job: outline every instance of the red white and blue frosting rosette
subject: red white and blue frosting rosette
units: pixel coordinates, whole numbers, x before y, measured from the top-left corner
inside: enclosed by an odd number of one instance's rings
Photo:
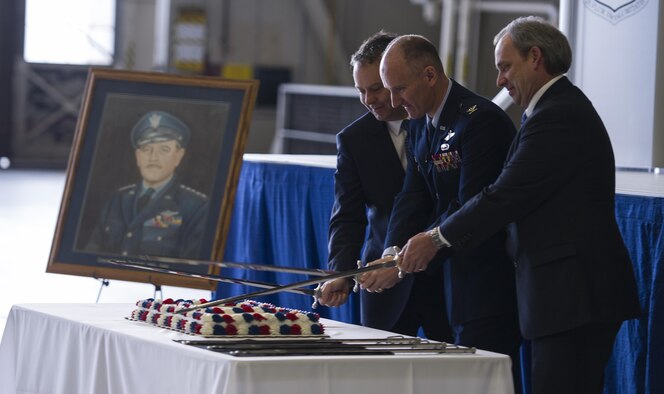
[[[208,302],[204,299],[196,300],[175,300],[169,299],[163,300],[150,298],[136,302],[137,307],[132,313],[130,319],[149,323],[157,326],[195,335],[210,336],[319,336],[324,334],[324,327],[320,322],[318,313],[302,311],[279,307],[266,303],[261,303],[251,300],[246,300],[239,303],[232,303],[189,312],[182,314],[176,312],[182,309]]]

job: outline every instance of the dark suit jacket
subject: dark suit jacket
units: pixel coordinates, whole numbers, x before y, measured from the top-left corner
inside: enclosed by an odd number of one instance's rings
[[[509,248],[516,266],[519,315],[522,333],[528,339],[564,331],[594,321],[617,321],[637,316],[639,310],[635,282],[629,257],[615,221],[615,171],[612,147],[604,125],[587,97],[565,77],[552,85],[541,98],[515,140],[504,168],[498,179],[442,224],[441,232],[457,251],[470,250],[509,224]]]
[[[365,264],[381,257],[390,213],[392,209],[394,196],[400,191],[403,183],[404,171],[389,133],[386,123],[377,120],[372,113],[368,112],[341,131],[337,136],[337,166],[335,174],[335,197],[329,229],[329,268],[336,270],[357,269],[356,262],[362,253],[361,259]],[[400,316],[402,308],[390,306],[394,303],[406,302],[411,286],[400,285],[381,294],[361,292],[362,325],[389,330]]]
[[[411,236],[441,223],[476,194],[496,179],[499,174],[516,131],[512,122],[503,110],[490,101],[477,95],[452,80],[452,87],[440,117],[440,122],[429,142],[426,127],[426,117],[410,122],[409,143],[414,161],[409,164],[403,191],[397,197],[388,232],[387,243],[403,246]],[[448,318],[452,325],[458,325],[480,318],[511,313],[516,316],[516,304],[514,282],[514,268],[505,251],[505,232],[496,232],[484,240],[482,246],[466,254],[449,257],[442,251],[430,265],[429,269],[444,263],[444,281]]]

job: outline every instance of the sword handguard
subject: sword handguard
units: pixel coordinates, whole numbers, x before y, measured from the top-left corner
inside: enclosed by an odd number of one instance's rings
[[[386,248],[384,252],[382,257],[393,257],[397,262],[400,258],[401,248],[398,246],[393,246]],[[403,279],[404,278],[406,273],[401,270],[401,268],[400,264],[397,264],[398,273],[398,277],[399,279]]]
[[[358,293],[360,289],[359,278],[358,280],[358,275],[354,275],[356,276],[353,276],[354,285],[353,290],[354,293]],[[358,269],[362,268],[362,265],[361,260],[358,259],[357,262],[357,267]]]
[[[312,296],[314,300],[313,304],[311,305],[312,309],[316,309],[319,304],[319,299],[322,294],[322,283],[318,283],[318,284],[314,290]]]

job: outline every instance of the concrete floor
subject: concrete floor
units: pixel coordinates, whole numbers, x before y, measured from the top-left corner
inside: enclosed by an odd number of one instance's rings
[[[99,296],[99,303],[132,303],[140,299],[154,296],[154,285],[114,280],[100,291],[101,285],[95,278],[45,273],[58,215],[66,177],[64,171],[0,170],[0,332],[4,331],[6,320],[12,305],[26,303],[95,303]],[[182,298],[210,298],[209,291],[164,286],[162,290],[163,297]]]

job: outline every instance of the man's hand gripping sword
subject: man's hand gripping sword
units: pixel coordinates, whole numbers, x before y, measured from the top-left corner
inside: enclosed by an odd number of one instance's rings
[[[286,285],[276,286],[272,288],[258,291],[246,294],[222,299],[194,306],[177,311],[177,313],[184,313],[237,301],[287,291],[293,289],[315,284],[318,284],[313,294],[314,302],[311,308],[316,308],[318,304],[318,300],[321,294],[321,283],[339,278],[354,277],[356,284],[361,274],[383,268],[398,267],[400,260],[400,256],[388,256],[384,258],[376,260],[364,267],[353,270],[337,272],[332,274]]]

